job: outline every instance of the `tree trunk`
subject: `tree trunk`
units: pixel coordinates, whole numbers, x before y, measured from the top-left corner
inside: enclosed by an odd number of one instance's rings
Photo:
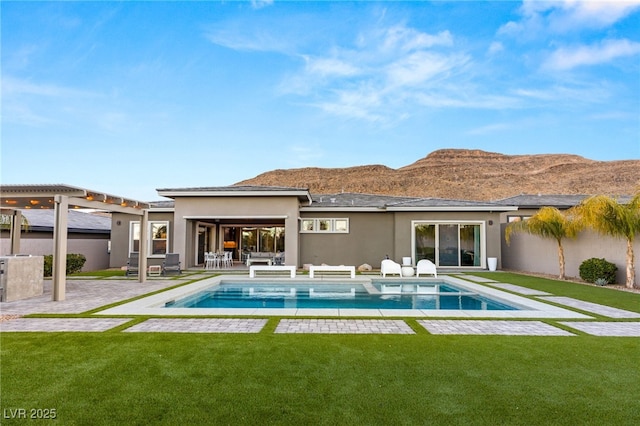
[[[626,268],[626,288],[635,288],[635,271],[634,260],[633,243],[633,239],[627,239],[627,250],[626,257],[627,261]]]
[[[562,244],[560,240],[558,240],[558,248],[559,268],[560,272],[559,277],[560,281],[565,279],[565,261],[564,252]]]

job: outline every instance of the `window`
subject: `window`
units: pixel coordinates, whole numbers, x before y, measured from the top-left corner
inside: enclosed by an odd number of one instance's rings
[[[508,221],[509,223],[513,222],[517,222],[529,219],[532,216],[514,216],[510,215],[509,217],[508,215]]]
[[[163,257],[168,251],[168,231],[169,221],[149,221],[149,245],[147,249],[149,256]],[[129,252],[140,252],[140,222],[130,222],[130,235]]]
[[[349,233],[349,220],[345,218],[339,218],[335,219],[327,218],[306,218],[301,220],[301,233]]]

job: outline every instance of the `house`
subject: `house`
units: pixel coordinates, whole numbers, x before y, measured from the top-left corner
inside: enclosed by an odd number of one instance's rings
[[[69,210],[67,234],[68,242],[68,253],[84,254],[86,260],[83,270],[97,270],[109,268],[109,245],[111,229],[111,215],[102,215],[76,210]],[[26,219],[28,226],[21,231],[20,244],[20,253],[35,255],[49,255],[53,254],[54,245],[53,240],[55,215],[53,209],[20,209],[21,215]],[[11,254],[10,239],[10,230],[8,227],[2,230],[2,237],[0,241],[0,254],[5,255]]]
[[[173,200],[150,204],[148,221],[149,240],[147,249],[149,265],[161,263],[166,253],[178,252],[184,268],[203,265],[205,251],[230,251],[235,261],[240,262],[251,256],[268,255],[284,252],[284,264],[299,267],[309,264],[370,264],[376,269],[385,256],[400,262],[403,257],[411,257],[413,264],[423,258],[429,258],[440,268],[485,269],[488,257],[501,257],[500,215],[518,209],[514,206],[485,202],[348,193],[330,194],[311,194],[307,189],[299,188],[255,186],[227,186],[221,187],[171,188],[158,189],[158,194]],[[112,218],[112,243],[111,268],[125,265],[129,253],[140,250],[140,220],[114,211]]]

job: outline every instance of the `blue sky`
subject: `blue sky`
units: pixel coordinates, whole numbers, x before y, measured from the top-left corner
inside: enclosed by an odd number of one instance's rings
[[[567,153],[600,160],[640,159],[640,1],[567,1],[435,2],[281,2],[277,1],[227,2],[21,2],[1,1],[2,112],[1,179],[4,183],[64,183],[142,200],[160,200],[155,188],[229,185],[270,170],[306,167],[346,167],[377,163],[398,169],[442,148],[479,149],[513,155]]]

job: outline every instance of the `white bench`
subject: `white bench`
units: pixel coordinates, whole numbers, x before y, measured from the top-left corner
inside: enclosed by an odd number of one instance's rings
[[[295,278],[296,274],[296,267],[292,265],[251,265],[249,268],[249,274],[250,278],[255,278],[257,271],[267,271],[271,272],[278,271],[288,271],[291,278]]]
[[[349,273],[351,278],[355,278],[355,266],[347,266],[341,265],[337,266],[331,265],[309,265],[309,277],[314,278],[316,272],[345,272]]]

